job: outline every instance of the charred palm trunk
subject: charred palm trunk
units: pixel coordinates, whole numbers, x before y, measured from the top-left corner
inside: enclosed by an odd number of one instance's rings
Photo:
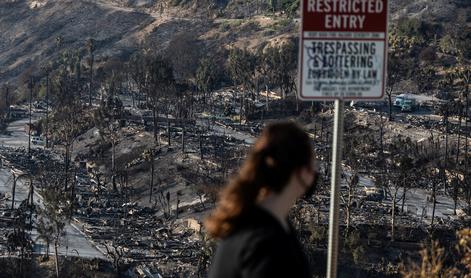
[[[460,110],[459,114],[459,118],[458,133],[457,146],[456,163],[457,167],[459,164],[460,147],[461,128],[462,118],[462,114]]]
[[[158,129],[159,129],[158,125],[157,114],[156,108],[156,104],[154,103],[152,111],[153,123],[153,128],[154,142],[156,146],[160,146],[160,142],[158,134]]]
[[[58,243],[56,239],[54,242],[55,261],[55,264],[56,276],[57,278],[61,277],[59,275],[59,265],[58,248]]]
[[[50,245],[50,241],[48,240],[46,240],[46,255],[45,257],[48,261],[49,259]]]
[[[16,188],[17,178],[15,174],[13,174],[13,179],[12,196],[12,201],[11,208],[13,211],[14,207],[15,199]]]
[[[395,192],[393,196],[392,204],[391,219],[391,241],[394,241],[395,239],[395,231],[396,213],[395,215],[396,206],[397,194],[398,190],[395,190]]]
[[[46,142],[45,143],[45,147],[48,148],[49,146],[49,136],[48,132],[49,112],[49,74],[47,74],[46,77],[46,97],[45,95],[46,103],[46,109],[45,128],[45,138]]]
[[[380,150],[381,160],[384,156],[384,125],[382,111],[380,114]]]
[[[29,179],[30,187],[29,191],[30,199],[30,225],[32,228],[33,214],[33,209],[34,201],[33,197],[34,193],[34,189],[32,176],[30,176]]]
[[[182,148],[182,152],[184,155],[185,151],[185,124],[183,121],[182,128],[181,142]]]
[[[350,230],[351,216],[351,206],[352,206],[351,202],[352,202],[351,198],[351,194],[349,191],[349,194],[346,209],[346,230],[345,235],[347,236]]]
[[[28,137],[28,154],[30,153],[31,149],[31,140],[32,122],[32,100],[33,82],[32,78],[31,76],[30,82],[30,86],[29,103],[29,120]]]
[[[469,108],[468,103],[468,93],[466,90],[465,95],[465,118],[465,147],[464,168],[465,166],[464,172],[466,173],[468,169],[468,128],[468,123],[469,119],[468,108]]]
[[[435,215],[436,205],[436,186],[437,182],[438,181],[434,180],[432,186],[433,184],[432,191],[432,203],[433,201],[432,211],[431,226],[433,229]]]
[[[203,143],[202,139],[203,141],[202,136],[203,138],[202,133],[202,131],[200,131],[199,134],[199,143],[200,155],[200,159],[203,160]]]
[[[167,113],[169,113],[168,109],[166,114],[167,124],[167,130],[168,142],[168,146],[171,146],[171,136],[170,123],[169,114]]]
[[[65,147],[65,180],[64,184],[65,190],[65,192],[67,192],[68,186],[69,167],[69,161],[70,161],[69,157],[70,149],[70,145],[67,143]]]
[[[153,149],[151,154],[150,161],[150,189],[149,202],[151,205],[152,201],[153,188],[154,182],[154,153]]]
[[[268,93],[268,87],[266,84],[266,88],[265,101],[265,107],[267,112],[269,112],[269,108]]]
[[[72,211],[71,209],[69,217],[71,220],[73,210],[74,208],[73,209],[75,202],[74,204],[75,198],[75,190],[77,182],[77,173],[78,172],[74,171],[74,179],[72,183],[71,193],[70,198]]]
[[[448,113],[448,109],[445,113],[444,117],[445,129],[445,162],[444,160],[445,167],[448,167],[448,138],[449,128]],[[445,193],[446,195],[448,185],[447,184],[447,180],[445,177],[444,181],[444,185]]]
[[[116,179],[116,167],[115,163],[116,149],[116,142],[113,138],[112,141],[112,162],[112,183],[113,189],[116,193],[117,192]]]
[[[10,100],[9,95],[9,88],[10,87],[6,86],[5,91],[5,102],[7,111],[6,112],[6,119],[9,120],[10,118],[10,107],[9,98]]]
[[[245,103],[245,88],[243,88],[242,91],[242,97],[240,103],[239,119],[239,123],[240,125],[242,124],[242,120],[244,111]]]
[[[453,198],[454,204],[453,211],[453,215],[457,215],[457,211],[456,213],[458,198],[459,191],[458,189],[460,181],[458,179],[454,185],[453,192]]]
[[[405,202],[406,198],[407,190],[406,186],[404,184],[403,189],[402,200],[401,209],[401,213],[404,213]]]
[[[92,100],[93,82],[93,71],[94,57],[93,53],[91,53],[90,62],[90,73],[89,90],[89,105],[91,108],[92,104]]]

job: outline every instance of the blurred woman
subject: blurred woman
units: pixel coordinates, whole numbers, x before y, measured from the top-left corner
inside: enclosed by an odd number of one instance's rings
[[[268,126],[257,141],[241,168],[239,173],[222,192],[218,203],[215,209],[205,222],[207,231],[212,237],[221,239],[210,268],[209,277],[227,278],[236,277],[310,277],[309,266],[301,247],[288,220],[288,213],[298,198],[313,190],[316,176],[314,169],[313,152],[307,134],[295,124],[290,122],[280,122]]]

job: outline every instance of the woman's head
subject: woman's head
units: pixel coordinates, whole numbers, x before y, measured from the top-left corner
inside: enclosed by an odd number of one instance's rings
[[[267,192],[277,194],[282,192],[294,177],[305,188],[301,190],[307,190],[312,180],[308,175],[312,175],[312,168],[313,154],[308,135],[302,129],[292,122],[278,122],[266,127],[248,155],[238,174],[221,193],[218,205],[206,222],[206,228],[212,236],[222,238],[228,235],[234,228],[243,216],[247,214],[256,204],[263,194]]]

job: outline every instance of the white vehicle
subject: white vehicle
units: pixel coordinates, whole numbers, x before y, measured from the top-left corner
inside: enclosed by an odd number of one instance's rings
[[[34,145],[44,145],[45,142],[43,142],[45,141],[41,139],[40,136],[32,136],[31,139],[31,143]]]

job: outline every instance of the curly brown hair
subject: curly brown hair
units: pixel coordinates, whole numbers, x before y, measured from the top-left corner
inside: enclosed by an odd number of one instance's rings
[[[251,211],[255,205],[262,189],[278,193],[282,191],[287,184],[293,172],[298,169],[304,166],[310,165],[313,157],[313,153],[309,138],[305,131],[296,124],[292,122],[280,122],[271,124],[263,130],[261,135],[249,153],[239,172],[228,184],[221,192],[218,203],[215,209],[205,221],[205,226],[209,235],[216,238],[225,238],[236,228],[241,219]]]

